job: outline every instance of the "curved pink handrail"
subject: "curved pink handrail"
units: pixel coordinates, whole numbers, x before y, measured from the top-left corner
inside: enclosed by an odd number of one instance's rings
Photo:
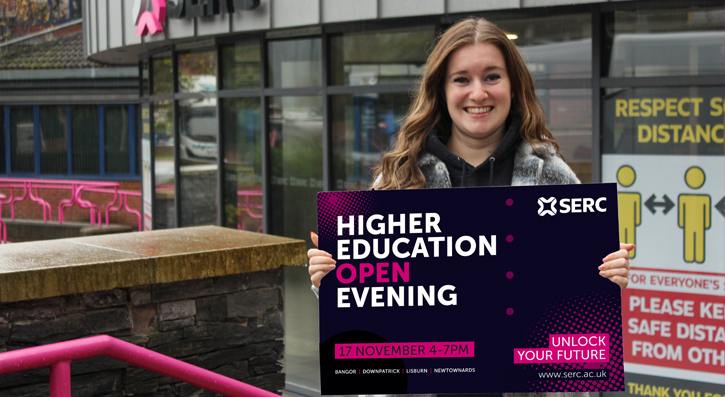
[[[90,212],[90,221],[92,225],[97,224],[99,228],[102,227],[102,212],[100,206],[82,198],[82,194],[85,190],[113,195],[113,200],[106,204],[105,214],[107,226],[110,222],[109,213],[119,211],[123,208],[138,218],[139,231],[142,231],[142,216],[140,212],[131,208],[128,203],[128,196],[142,197],[140,192],[119,190],[120,182],[96,181],[67,180],[20,179],[16,178],[0,178],[0,188],[10,189],[10,199],[6,201],[0,201],[0,206],[4,204],[11,204],[11,218],[15,220],[15,203],[29,198],[43,207],[43,221],[52,220],[52,206],[38,195],[39,189],[70,190],[71,197],[58,201],[58,220],[60,224],[65,221],[64,214],[65,208],[77,205],[82,208],[87,208]],[[23,189],[23,195],[15,198],[14,189]],[[0,233],[3,225],[0,222]],[[0,234],[1,242],[4,235]]]
[[[104,355],[202,388],[217,393],[232,397],[279,397],[278,395],[175,359],[106,335],[102,335],[80,339],[0,353],[0,375],[42,367],[51,366],[50,381],[51,397],[70,397],[70,361]]]
[[[28,186],[29,197],[33,201],[38,203],[42,206],[43,210],[43,219],[45,223],[49,220],[52,221],[52,212],[50,204],[38,196],[38,186],[35,187],[35,195],[33,195],[33,188],[30,182],[25,182]]]
[[[2,205],[8,203],[3,200],[4,199],[8,198],[4,195],[0,193],[0,241],[7,244],[7,227],[6,223],[2,220]],[[11,197],[12,195],[12,188],[11,190]]]

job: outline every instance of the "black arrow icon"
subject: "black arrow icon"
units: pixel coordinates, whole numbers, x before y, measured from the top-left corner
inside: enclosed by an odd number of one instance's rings
[[[663,196],[663,202],[655,202],[656,197],[653,193],[648,199],[645,203],[645,205],[654,215],[656,212],[655,207],[664,207],[663,212],[665,215],[676,205],[668,198],[667,194]]]
[[[715,206],[716,209],[724,216],[725,216],[725,197],[723,197]]]

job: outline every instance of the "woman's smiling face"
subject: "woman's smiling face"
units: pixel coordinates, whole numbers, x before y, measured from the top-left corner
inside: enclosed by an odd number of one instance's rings
[[[449,55],[445,84],[445,93],[447,108],[452,120],[452,137],[466,141],[476,141],[487,145],[500,142],[505,132],[505,122],[510,111],[512,97],[511,84],[502,52],[494,45],[487,43],[468,44]]]

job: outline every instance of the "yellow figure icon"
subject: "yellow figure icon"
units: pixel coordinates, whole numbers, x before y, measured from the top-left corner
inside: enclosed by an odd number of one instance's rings
[[[705,261],[705,230],[710,228],[711,220],[710,205],[711,207],[711,199],[709,195],[701,194],[680,194],[678,198],[678,217],[679,227],[684,229],[684,261],[702,263]],[[699,189],[705,182],[705,174],[703,170],[697,166],[693,166],[688,169],[685,174],[685,181],[688,186],[693,189]]]
[[[618,192],[619,223],[620,241],[629,244],[636,244],[636,226],[641,225],[641,211],[642,203],[640,193],[634,192]],[[636,178],[636,174],[633,168],[628,165],[623,165],[617,172],[617,180],[620,185],[624,187],[630,187],[634,182]],[[635,258],[636,252],[636,248],[630,251],[630,259]]]

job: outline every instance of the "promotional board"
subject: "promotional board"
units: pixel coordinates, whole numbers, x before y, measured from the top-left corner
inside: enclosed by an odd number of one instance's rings
[[[606,255],[619,249],[616,184],[381,191],[326,192],[318,194],[319,247],[335,257],[338,266],[323,279],[320,288],[320,353],[322,394],[487,393],[515,392],[620,391],[624,389],[620,287],[600,275],[598,267]]]
[[[611,95],[605,105],[605,135],[614,138],[605,144],[602,160],[602,180],[617,183],[619,201],[620,239],[638,245],[631,255],[630,285],[623,295],[625,369],[627,376],[626,392],[631,396],[722,397],[725,383],[725,160],[723,155],[723,92],[721,87],[645,88],[622,90]]]

